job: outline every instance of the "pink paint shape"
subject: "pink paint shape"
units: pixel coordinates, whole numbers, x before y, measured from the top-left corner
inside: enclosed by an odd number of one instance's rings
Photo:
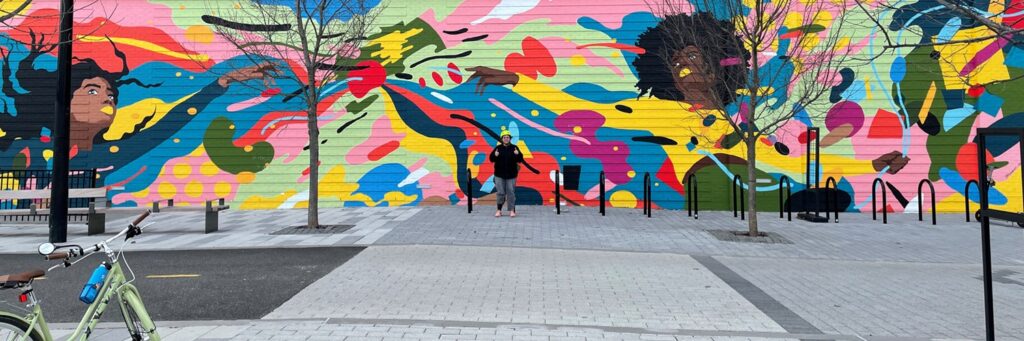
[[[1009,39],[1003,37],[999,37],[995,41],[978,52],[965,66],[960,72],[960,76],[967,76],[982,64],[988,60],[1009,43]]]
[[[593,43],[589,44],[580,45],[576,48],[582,49],[590,47],[605,47],[617,49],[635,53],[638,54],[642,54],[646,52],[644,48],[632,45],[617,43]]]
[[[533,128],[550,135],[584,143],[590,146],[591,142],[583,137],[565,134],[551,129],[530,120],[509,108],[505,105],[496,99],[490,97],[489,101],[493,104],[518,120]]]
[[[728,58],[725,58],[718,63],[722,66],[728,66],[737,65],[741,62],[740,58],[736,57],[732,57]]]
[[[228,106],[227,109],[230,112],[235,112],[244,110],[263,103],[270,99],[270,97],[264,96],[260,96],[234,103]]]
[[[364,141],[351,149],[344,159],[350,164],[356,165],[363,164],[374,161],[373,154],[380,147],[392,142],[397,142],[404,138],[404,134],[393,133],[389,117],[383,116],[373,122],[372,131],[372,135]]]

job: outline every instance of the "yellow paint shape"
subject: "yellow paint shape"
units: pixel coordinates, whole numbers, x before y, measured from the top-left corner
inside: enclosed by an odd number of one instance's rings
[[[214,38],[214,34],[212,30],[207,26],[203,25],[194,25],[187,28],[185,33],[186,39],[190,40],[197,43],[203,44],[207,44],[212,43]]]
[[[1,128],[0,129],[0,137],[3,137],[7,135],[5,131]]]
[[[114,146],[110,146],[109,149],[110,153],[117,153],[119,151],[119,147],[115,145]]]
[[[111,141],[119,140],[126,134],[133,132],[136,126],[148,117],[154,116],[142,129],[144,130],[149,128],[160,121],[171,109],[192,96],[192,93],[174,102],[170,103],[166,103],[159,99],[153,98],[144,99],[140,101],[119,109],[112,122],[108,130],[103,136],[106,140]]]
[[[18,10],[18,6],[19,7],[29,0],[9,1],[0,1],[0,12],[6,15],[18,15],[23,13],[27,13],[32,7],[31,3],[27,4],[20,12],[16,13],[11,12]]]
[[[139,198],[143,198],[148,197],[150,193],[150,189],[149,188],[145,188],[141,190],[132,194],[134,197]]]
[[[115,111],[113,107],[108,105],[109,106],[105,106],[100,109],[101,112],[109,116],[110,115],[114,115]]]
[[[573,132],[577,134],[581,133],[582,131],[582,127],[580,126],[574,126],[573,128]]]
[[[633,170],[631,170],[627,172],[627,176],[631,178],[634,178],[636,176],[636,172]]]
[[[191,197],[197,198],[201,197],[204,191],[204,187],[203,184],[195,180],[191,180],[185,187],[185,194]]]
[[[276,209],[286,200],[296,194],[295,190],[290,190],[275,196],[269,197],[265,197],[257,195],[251,196],[245,199],[240,205],[240,209]]]
[[[166,275],[146,275],[145,278],[150,279],[172,279],[191,278],[195,278],[202,277],[198,274],[168,274]]]
[[[617,191],[611,194],[609,201],[612,207],[621,208],[635,208],[637,204],[637,200],[636,196],[632,193],[625,190],[620,190],[622,191]]]
[[[183,59],[192,61],[205,62],[210,60],[210,56],[203,54],[192,54],[173,51],[162,46],[147,41],[130,38],[118,37],[110,37],[109,39],[116,44],[137,47],[152,52],[174,58]],[[78,35],[79,42],[106,43],[108,38],[106,37],[100,37],[88,35]]]
[[[1009,79],[1009,72],[1006,66],[1004,53],[1000,50],[965,76],[959,76],[962,69],[983,49],[995,42],[995,37],[973,42],[939,45],[934,48],[944,57],[938,63],[942,72],[945,88],[950,90],[957,89],[966,89],[975,84],[985,84]],[[962,41],[992,36],[991,32],[985,25],[975,28],[959,30],[954,36],[952,41]]]
[[[925,122],[929,111],[933,103],[937,91],[936,82],[932,81],[921,108],[918,114],[919,122]]]
[[[197,113],[197,109],[193,107],[191,107],[187,109],[187,114],[190,115],[196,115]]]
[[[680,70],[678,76],[680,78],[684,78],[691,74],[692,72],[693,71],[689,68],[684,68]]]
[[[533,110],[531,110],[531,116],[535,117],[539,116],[539,111],[535,109]],[[1,134],[0,136],[2,136]]]
[[[241,172],[237,174],[236,179],[237,180],[239,184],[247,184],[253,182],[255,179],[255,174],[251,172]]]
[[[231,194],[232,190],[232,185],[226,182],[221,181],[214,184],[214,192],[217,197],[224,198]]]
[[[200,174],[207,176],[213,176],[219,173],[220,169],[211,161],[205,161],[200,166]]]
[[[54,153],[53,150],[47,149],[45,150],[44,150],[42,154],[44,158],[44,160],[48,161],[52,158]]]
[[[158,186],[158,194],[164,199],[169,199],[174,197],[177,193],[177,188],[174,184],[166,182],[161,182]]]
[[[381,58],[381,64],[385,66],[397,62],[403,58],[405,53],[412,49],[412,45],[406,45],[407,40],[423,31],[419,27],[408,31],[402,31],[396,30],[369,42],[367,45],[372,46],[376,45],[382,48],[378,51],[371,53],[371,57]]]
[[[584,57],[578,54],[576,54],[570,57],[570,64],[574,66],[584,66],[586,61]]]
[[[176,164],[172,167],[172,172],[173,176],[177,178],[182,179],[189,177],[192,173],[192,166],[189,164],[183,162]]]
[[[521,138],[519,141],[518,139],[517,144],[516,144],[522,153],[524,159],[529,159],[533,158],[532,154],[527,145]]]

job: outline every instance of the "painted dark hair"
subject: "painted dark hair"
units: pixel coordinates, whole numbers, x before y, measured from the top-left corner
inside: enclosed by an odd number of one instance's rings
[[[28,92],[16,91],[11,80],[12,72],[10,62],[10,50],[3,54],[2,73],[2,89],[5,96],[14,100],[14,105],[17,110],[17,116],[10,114],[7,99],[2,101],[3,110],[0,114],[0,129],[3,129],[6,135],[0,138],[0,150],[5,150],[18,138],[27,139],[39,136],[41,129],[51,127],[53,123],[54,99],[56,95],[56,72],[36,68],[33,63],[41,55],[53,51],[57,45],[45,43],[43,35],[37,36],[30,32],[31,42],[27,45],[30,49],[27,55],[18,64],[18,69],[12,73],[19,80],[19,85]],[[100,67],[95,60],[88,58],[74,58],[71,68],[71,85],[72,91],[81,87],[85,80],[98,77],[107,81],[114,95],[116,104],[119,93],[118,86],[132,84],[146,88],[156,87],[162,84],[146,84],[134,78],[125,78],[129,72],[126,56],[110,39],[114,54],[121,60],[121,71],[109,72]]]
[[[640,35],[636,45],[646,50],[633,61],[638,75],[637,87],[640,91],[639,96],[649,95],[662,99],[682,101],[686,97],[675,87],[672,68],[669,63],[676,52],[690,46],[698,47],[710,69],[717,77],[715,86],[716,93],[723,105],[732,102],[736,96],[735,91],[746,86],[750,53],[744,49],[741,40],[735,33],[735,28],[733,23],[716,19],[711,13],[698,12],[690,15],[684,13],[667,16],[655,26]],[[721,66],[722,61],[731,58],[740,59],[732,65]]]

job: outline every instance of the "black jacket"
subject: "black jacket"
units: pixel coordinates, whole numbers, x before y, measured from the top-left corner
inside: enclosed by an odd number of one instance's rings
[[[522,153],[516,145],[510,144],[506,146],[500,143],[489,155],[490,162],[494,163],[494,175],[504,179],[508,179],[517,178],[519,167],[518,163],[524,162]],[[497,151],[499,155],[495,157],[495,151]],[[518,150],[518,154],[514,153]]]

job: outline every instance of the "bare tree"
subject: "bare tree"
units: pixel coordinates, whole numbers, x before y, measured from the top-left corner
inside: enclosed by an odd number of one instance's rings
[[[770,136],[798,114],[804,113],[812,117],[822,115],[832,103],[820,100],[832,87],[839,78],[838,69],[850,51],[849,41],[841,38],[847,6],[844,1],[817,1],[783,0],[774,1],[702,0],[649,0],[648,5],[663,21],[656,27],[640,36],[640,40],[658,40],[661,45],[653,50],[649,50],[634,63],[641,75],[640,90],[661,98],[680,100],[682,106],[705,120],[729,122],[733,140],[746,146],[746,177],[749,236],[758,236],[756,191],[757,145],[760,138]],[[665,73],[660,82],[671,84],[663,87],[643,79],[644,71]],[[743,3],[753,4],[752,9]]]
[[[307,117],[309,163],[308,228],[319,228],[318,205],[319,128],[317,123],[318,107],[325,93],[342,81],[345,73],[354,69],[354,57],[359,55],[361,43],[383,5],[373,6],[369,0],[297,0],[290,6],[266,5],[255,0],[243,3],[212,1],[214,5],[229,4],[230,8],[213,8],[212,15],[204,15],[202,20],[214,26],[215,32],[244,54],[247,67],[239,68],[221,78],[229,83],[241,80],[263,78],[263,84],[249,84],[256,87],[266,87],[276,80],[289,79],[304,86],[293,95],[300,98]],[[297,72],[287,72],[295,68]]]

